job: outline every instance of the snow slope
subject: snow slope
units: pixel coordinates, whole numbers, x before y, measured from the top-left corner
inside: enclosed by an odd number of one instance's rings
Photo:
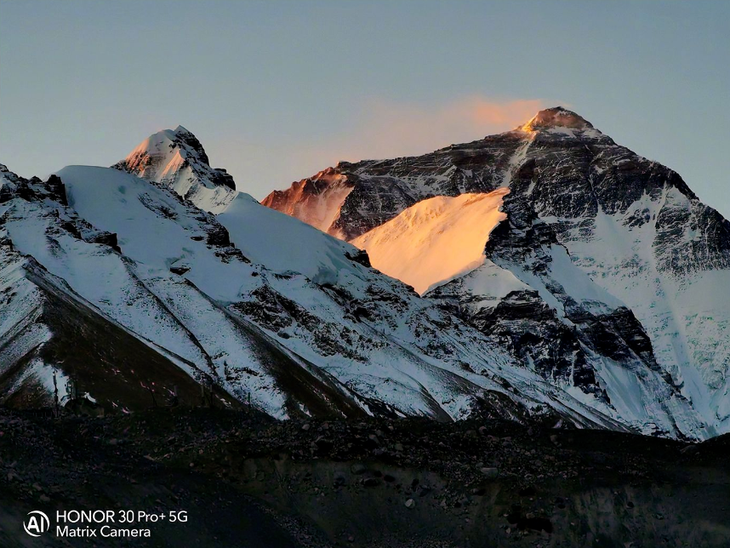
[[[352,244],[368,252],[372,265],[381,271],[414,287],[418,293],[422,294],[437,285],[474,269],[484,262],[484,248],[490,233],[498,223],[506,218],[505,214],[499,211],[506,189],[500,189],[488,194],[463,194],[454,198],[442,196],[424,200],[405,210],[392,220],[352,240]]]
[[[651,337],[657,361],[671,376],[696,409],[721,433],[730,431],[730,294],[730,269],[695,265],[687,272],[666,266],[663,256],[682,246],[677,242],[659,247],[656,242],[661,231],[661,219],[674,209],[696,216],[697,205],[674,188],[665,188],[657,201],[647,195],[631,205],[626,212],[610,215],[600,210],[580,235],[575,228],[560,235],[574,262],[608,291],[629,303]],[[693,234],[691,225],[682,229],[681,239],[686,242],[708,238],[702,229]],[[640,225],[634,222],[638,215],[652,220]]]
[[[314,282],[320,284],[336,284],[346,271],[357,276],[362,270],[361,266],[351,260],[359,254],[358,250],[353,246],[329,236],[303,222],[263,206],[246,193],[239,193],[226,209],[215,217],[228,231],[232,240],[243,253],[254,261],[266,265],[268,269],[279,272],[292,272],[301,273]]]
[[[314,372],[321,368],[357,394],[376,399],[403,414],[424,414],[438,417],[461,416],[469,409],[471,398],[486,387],[500,387],[493,380],[473,374],[468,381],[457,364],[461,360],[477,363],[509,365],[509,357],[487,348],[469,349],[463,337],[448,338],[454,358],[446,361],[429,355],[440,336],[428,325],[440,315],[398,283],[349,258],[346,254],[357,249],[260,205],[239,194],[237,208],[230,212],[238,224],[237,238],[248,246],[243,259],[230,252],[226,254],[196,237],[218,221],[184,203],[170,193],[124,173],[104,168],[68,167],[58,173],[67,186],[69,204],[87,221],[117,235],[120,247],[144,286],[150,289],[185,329],[155,334],[153,326],[137,324],[146,317],[124,319],[140,332],[155,335],[155,342],[172,351],[183,344],[165,338],[179,332],[192,334],[210,361],[218,378],[244,380],[246,391],[238,389],[235,381],[223,385],[234,394],[252,394],[252,400],[273,416],[287,416],[285,397],[272,372],[253,355],[251,342],[241,338],[240,329],[228,327],[235,318],[258,324],[300,364],[314,364]],[[280,275],[247,260],[266,257],[274,250],[285,250],[284,243],[292,238],[312,256],[324,258],[314,273],[319,275],[326,269],[338,277],[316,283],[290,268],[282,268]],[[283,219],[301,234],[280,229],[272,219]],[[393,295],[386,304],[365,301],[368,297]],[[183,280],[170,275],[170,267],[184,267]],[[243,364],[259,376],[240,374]],[[400,309],[394,310],[392,301],[400,292]],[[259,238],[262,228],[272,239]],[[338,288],[327,290],[336,280]],[[296,266],[282,261],[281,267]]]

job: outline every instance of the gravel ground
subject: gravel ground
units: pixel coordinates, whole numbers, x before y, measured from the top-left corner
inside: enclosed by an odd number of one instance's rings
[[[0,410],[0,546],[93,546],[310,547],[343,546],[361,547],[604,546],[629,547],[730,545],[730,440],[721,438],[697,445],[611,432],[554,429],[544,423],[526,427],[506,422],[484,420],[445,424],[425,420],[301,421],[278,422],[253,412],[209,410],[161,410],[99,418],[75,416],[56,417]],[[142,510],[164,515],[181,510],[187,512],[188,522],[150,524],[151,538],[57,538],[54,528],[36,540],[24,533],[22,523],[28,511],[42,510],[55,517],[57,510]]]

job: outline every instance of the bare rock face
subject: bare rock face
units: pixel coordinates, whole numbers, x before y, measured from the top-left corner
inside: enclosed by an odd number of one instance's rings
[[[594,128],[592,124],[574,112],[561,107],[556,107],[543,110],[539,112],[526,124],[522,128],[526,131],[535,131],[540,129],[565,128],[582,130]]]
[[[319,173],[312,178],[293,183],[290,189],[273,192],[261,203],[315,225],[324,231],[349,241],[396,216],[400,212],[421,200],[435,196],[456,196],[464,193],[489,192],[508,184],[515,169],[522,167],[520,160],[526,146],[542,131],[548,133],[550,141],[558,141],[563,148],[580,148],[576,135],[613,144],[611,139],[601,134],[588,122],[578,115],[561,107],[542,111],[527,123],[513,131],[493,136],[469,143],[450,146],[419,157],[405,157],[388,160],[366,160],[356,163],[342,162]],[[350,191],[340,196],[340,202],[327,202],[327,223],[310,221],[323,206],[322,197],[333,193],[332,187],[345,184]]]
[[[283,191],[274,191],[262,201],[262,205],[272,208],[302,220],[323,231],[327,232],[335,221],[341,206],[353,189],[353,185],[347,176],[343,176],[334,168],[329,168],[312,177],[292,184],[291,188]]]

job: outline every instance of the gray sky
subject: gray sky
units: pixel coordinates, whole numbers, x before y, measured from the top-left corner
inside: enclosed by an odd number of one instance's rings
[[[46,175],[68,164],[110,165],[125,156],[140,141],[159,129],[183,125],[199,137],[216,167],[227,167],[239,187],[258,198],[339,161],[423,153],[451,143],[467,141],[517,126],[540,108],[561,104],[573,109],[621,144],[677,170],[702,199],[730,218],[730,156],[726,137],[730,123],[730,2],[692,1],[598,2],[558,1],[505,2],[351,1],[120,1],[116,2],[0,0],[0,162],[22,175]]]

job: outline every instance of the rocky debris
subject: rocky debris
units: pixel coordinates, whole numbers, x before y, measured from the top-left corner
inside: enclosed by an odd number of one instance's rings
[[[360,463],[354,463],[350,468],[351,472],[356,475],[360,475],[365,473],[367,471],[367,467],[364,465]]]
[[[722,512],[690,504],[696,487],[718,508],[729,503],[721,480],[728,472],[726,439],[705,443],[696,463],[687,464],[682,443],[602,431],[554,431],[540,424],[524,426],[502,421],[442,424],[416,419],[394,420],[370,419],[357,421],[317,420],[278,422],[256,413],[203,410],[163,410],[126,416],[45,418],[31,413],[0,411],[0,431],[4,432],[0,449],[0,512],[5,499],[16,505],[52,504],[58,507],[123,495],[126,504],[142,504],[128,493],[129,485],[144,492],[152,477],[165,477],[171,485],[187,486],[161,505],[189,505],[197,498],[221,512],[217,498],[210,498],[213,489],[245,494],[301,546],[334,546],[341,542],[360,547],[464,546],[466,536],[475,539],[507,535],[520,547],[560,541],[561,546],[583,546],[594,541],[596,508],[612,508],[620,527],[604,534],[655,545],[655,521],[670,524],[670,539],[676,544],[686,541],[698,546],[724,546],[729,539],[706,524],[723,521]],[[120,479],[118,484],[105,484],[104,493],[94,488],[95,478],[110,475]],[[323,450],[316,442],[319,438],[334,442]],[[206,546],[225,546],[208,536]],[[382,515],[388,515],[388,528],[382,528]]]
[[[488,479],[494,479],[498,477],[499,475],[499,471],[497,468],[493,467],[481,467],[480,472]]]

